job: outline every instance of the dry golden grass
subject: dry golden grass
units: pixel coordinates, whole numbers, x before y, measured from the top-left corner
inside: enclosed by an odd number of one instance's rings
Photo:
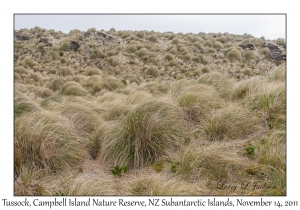
[[[129,195],[138,196],[168,196],[197,195],[197,191],[196,190],[193,186],[173,177],[164,176],[157,174],[149,174],[149,172],[145,174],[138,174],[137,176],[131,177],[131,178],[130,182],[126,185],[127,189]]]
[[[20,162],[20,166],[24,165],[27,166],[44,169],[50,172],[55,172],[71,166],[81,161],[86,155],[86,153],[80,138],[77,132],[70,122],[59,115],[48,111],[38,111],[34,112],[30,112],[15,119],[15,126],[14,130],[15,134],[14,140],[15,148],[21,156],[17,158]],[[16,169],[15,173],[19,173],[20,169]]]
[[[214,111],[211,116],[207,121],[206,126],[205,124],[204,130],[209,140],[232,140],[237,138],[242,139],[258,130],[264,126],[258,116],[253,112],[251,112],[247,109],[238,106],[234,104],[231,104],[225,108]]]
[[[154,99],[152,99],[140,104],[137,107],[130,111],[128,115],[113,127],[109,132],[109,137],[105,141],[101,153],[104,159],[117,165],[123,166],[127,165],[134,168],[141,168],[152,163],[169,150],[177,148],[180,144],[180,138],[184,137],[186,128],[180,110],[175,106],[165,101]]]
[[[254,37],[248,34],[242,35],[215,33],[188,34],[168,32],[163,33],[151,31],[117,31],[113,28],[106,32],[92,28],[85,31],[73,30],[66,34],[36,27],[32,29],[22,29],[16,32],[14,45],[14,194],[32,196],[73,196],[132,195],[136,196],[151,195],[257,195],[286,195],[286,74],[285,61],[281,60],[277,62],[269,59],[270,48],[263,48],[265,40]],[[230,184],[239,184],[243,181],[250,180],[251,184],[258,181],[277,186],[276,189],[244,190],[218,189],[214,184],[217,178]],[[286,51],[284,40],[279,39],[269,42],[281,48],[283,55]],[[114,176],[115,168],[128,166],[128,171],[122,171],[118,176]],[[238,45],[249,43],[255,46],[254,50],[244,49]],[[72,41],[79,42],[78,50]]]

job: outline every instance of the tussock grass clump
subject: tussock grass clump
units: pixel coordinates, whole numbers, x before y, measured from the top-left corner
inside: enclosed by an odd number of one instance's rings
[[[15,72],[14,73],[14,82],[17,82],[22,80],[20,74]]]
[[[240,59],[241,58],[241,54],[239,50],[235,49],[233,49],[231,50],[226,53],[226,57],[231,60]]]
[[[285,82],[286,80],[286,70],[285,66],[282,66],[278,67],[278,68],[274,70],[269,73],[268,80],[274,82]]]
[[[180,42],[179,38],[175,37],[176,38],[173,38],[171,43],[176,45]]]
[[[126,97],[123,93],[109,92],[107,92],[105,93],[97,99],[97,102],[102,103],[106,102],[117,103],[123,103],[123,99],[127,98]]]
[[[128,191],[130,195],[137,196],[170,196],[191,195],[196,195],[197,193],[196,189],[192,186],[186,187],[188,183],[185,183],[173,177],[164,176],[157,174],[144,174],[140,175],[137,175],[139,176],[133,178],[133,181],[128,182],[127,191]]]
[[[169,55],[168,53],[165,57],[166,60],[170,61],[174,60],[174,56],[173,55],[169,53]]]
[[[54,92],[51,90],[47,88],[43,88],[45,87],[41,88],[37,91],[36,95],[39,97],[44,98],[50,97],[50,96],[54,95]]]
[[[113,67],[119,66],[120,64],[118,60],[114,57],[112,57],[107,60],[109,64]]]
[[[146,74],[152,77],[158,77],[159,75],[159,69],[158,71],[157,67],[151,67],[147,69]]]
[[[209,140],[230,140],[244,137],[258,130],[262,125],[258,117],[256,117],[254,113],[250,112],[248,109],[242,108],[236,105],[232,104],[225,108],[221,109],[215,111],[207,122],[204,128],[205,134]]]
[[[104,175],[106,174],[101,173],[100,175],[92,174],[82,174],[75,177],[73,176],[69,176],[60,178],[58,182],[56,187],[54,187],[51,191],[51,195],[54,196],[91,196],[116,195],[116,191],[114,190],[115,186],[115,184],[114,180],[110,179],[109,179]]]
[[[32,59],[30,58],[26,58],[23,63],[23,65],[25,68],[30,67],[31,68],[38,65],[38,63]]]
[[[40,110],[40,107],[33,101],[31,99],[20,92],[19,91],[15,91],[14,96],[14,117],[18,117],[19,116],[22,114],[33,111],[37,111]]]
[[[213,42],[210,40],[208,40],[204,42],[204,46],[212,47],[213,46]]]
[[[175,55],[179,52],[178,51],[176,47],[173,47],[169,49],[169,51],[171,54]]]
[[[22,38],[28,40],[30,37],[30,32],[28,31],[23,31],[21,34]]]
[[[58,53],[54,51],[48,51],[45,56],[45,61],[48,62],[55,61],[59,59],[60,57]]]
[[[107,111],[103,114],[103,118],[106,120],[110,121],[111,120],[119,120],[123,117],[129,113],[130,109],[128,106],[122,104],[114,103],[106,103],[108,104],[103,104],[104,107],[107,107]]]
[[[100,125],[101,123],[101,118],[97,116],[97,113],[93,111],[88,107],[78,102],[66,102],[56,107],[56,110],[63,116],[67,117],[70,121],[80,133],[80,135],[84,135],[85,133],[89,133],[95,130],[99,123]]]
[[[40,78],[41,79],[39,75],[34,73],[30,74],[31,75],[27,78],[30,80],[31,79],[35,82],[39,82]]]
[[[218,72],[212,72],[205,74],[201,75],[198,81],[198,83],[202,84],[206,84],[214,86],[221,96],[225,98],[229,98],[231,95],[232,89],[234,85],[235,81],[225,75]]]
[[[218,97],[218,93],[211,87],[206,85],[203,85],[199,84],[194,86],[188,87],[188,89],[187,90],[182,92],[177,98],[177,102],[179,106],[183,108],[183,110],[187,117],[187,119],[198,122],[201,121],[201,118],[205,119],[210,113],[213,110],[220,107],[221,105],[221,101]]]
[[[69,68],[71,67],[65,66],[60,66],[57,71],[57,75],[62,76],[74,75],[74,73],[73,69]]]
[[[105,89],[109,91],[112,91],[116,89],[120,89],[125,88],[126,85],[120,80],[116,78],[113,76],[110,76],[103,78],[99,81],[95,83],[92,87],[92,90],[91,90],[93,94],[102,90],[103,89]]]
[[[124,31],[121,36],[122,39],[125,39],[131,36],[133,34],[129,31]]]
[[[127,82],[128,80],[129,84],[137,83],[135,84],[139,85],[141,83],[141,79],[139,77],[132,75],[127,75],[126,80]]]
[[[264,195],[269,196],[286,196],[286,175],[286,170],[277,169],[272,167],[270,167],[269,174],[269,180],[268,180],[271,186],[276,186],[276,189],[268,189],[264,194]]]
[[[127,51],[128,52],[133,53],[137,51],[138,49],[138,48],[137,44],[132,44],[128,46]]]
[[[186,53],[180,56],[182,60],[186,61],[190,61],[192,59],[192,55],[190,53]]]
[[[83,96],[87,95],[87,91],[78,83],[73,81],[70,81],[66,83],[61,87],[60,94],[64,95],[68,95]]]
[[[208,73],[212,70],[211,69],[209,66],[204,66],[201,70],[201,71],[203,74]]]
[[[133,105],[135,105],[141,103],[143,101],[145,101],[150,98],[153,97],[152,94],[149,93],[145,91],[139,90],[141,91],[136,91],[133,93],[127,96],[125,100],[126,100],[126,104]]]
[[[192,37],[190,40],[192,43],[199,42],[201,43],[205,41],[200,37],[196,36]]]
[[[38,51],[39,50],[42,50],[45,46],[45,44],[43,43],[39,43],[37,46]]]
[[[264,78],[259,76],[255,76],[250,78],[249,79],[240,81],[234,85],[232,97],[234,99],[243,99],[248,93],[255,92],[260,85],[261,87],[261,84],[266,82]]]
[[[206,58],[202,55],[200,55],[196,57],[200,57],[198,58],[200,59],[202,64],[206,65],[210,62],[206,59],[208,58]]]
[[[31,112],[23,115],[15,119],[14,130],[14,141],[15,149],[20,155],[19,161],[21,161],[20,166],[25,165],[32,167],[45,169],[50,172],[54,172],[63,169],[67,168],[81,161],[86,155],[85,151],[76,131],[72,125],[60,115],[53,112],[45,111],[39,111],[35,112]]]
[[[90,76],[84,80],[81,84],[83,87],[87,87],[89,88],[93,86],[94,84],[102,79],[102,77],[98,75],[94,75]]]
[[[138,51],[138,55],[139,57],[143,57],[148,55],[148,50],[145,48],[143,48]]]
[[[215,47],[213,48],[219,49],[223,49],[224,47],[222,43],[217,41],[218,42],[215,42],[213,46]]]
[[[249,94],[245,97],[243,102],[249,107],[253,109],[262,113],[264,117],[267,121],[270,128],[276,127],[285,129],[286,113],[286,93],[285,82],[280,83],[267,83],[262,85],[253,93]]]
[[[91,67],[87,69],[85,73],[87,76],[98,75],[102,74],[101,73],[101,71],[97,68],[91,68]]]
[[[154,43],[158,42],[158,39],[156,35],[155,34],[151,34],[153,35],[150,35],[148,39],[149,41]]]
[[[137,36],[140,38],[144,38],[145,36],[145,32],[143,31],[139,31],[136,33],[136,37]]]
[[[253,42],[254,46],[258,47],[263,45],[264,41],[263,39],[255,39]]]
[[[101,59],[105,58],[105,55],[101,49],[96,49],[90,52],[90,58],[92,59],[94,59],[103,58]]]
[[[27,166],[18,167],[17,168],[15,164],[15,172],[14,191],[14,196],[39,196],[46,195],[47,191],[45,187],[41,181],[39,181],[41,175],[40,171]],[[16,154],[15,156],[15,162],[16,160]],[[15,152],[17,151],[19,150],[15,150]]]
[[[218,38],[218,41],[222,43],[225,43],[227,41],[227,37],[222,35],[222,36]]]
[[[213,48],[210,47],[206,49],[205,52],[208,53],[215,53],[217,51]]]
[[[243,54],[243,57],[248,60],[254,60],[256,58],[256,54],[252,51],[250,50],[246,52]]]
[[[148,90],[151,93],[155,95],[159,95],[166,94],[168,91],[170,87],[169,83],[165,82],[150,82],[148,83],[140,89],[144,90]]]
[[[241,176],[246,165],[243,161],[241,161],[236,152],[228,149],[228,146],[218,143],[213,143],[206,146],[194,147],[196,146],[190,146],[183,152],[179,156],[171,155],[171,160],[173,168],[173,172],[178,176],[187,181],[192,182],[198,182],[201,178],[205,177],[207,179],[230,180],[232,178],[236,179]]]
[[[62,86],[66,83],[67,83],[67,80],[66,79],[58,78],[59,79],[54,79],[53,81],[48,84],[48,88],[54,91],[60,90]]]
[[[27,71],[24,67],[20,66],[16,66],[14,69],[14,72],[17,73],[22,74],[26,74],[27,72]]]
[[[193,56],[192,61],[199,63],[201,63],[201,58],[198,56],[194,57]]]
[[[266,47],[265,48],[261,48],[259,52],[263,55],[266,56],[270,53],[270,49]]]
[[[65,98],[60,95],[53,95],[55,96],[51,96],[45,99],[40,102],[41,107],[43,107],[43,108],[55,111],[55,106],[53,105],[56,105],[62,102]]]
[[[103,146],[101,153],[104,159],[114,163],[114,165],[127,165],[134,168],[141,168],[152,163],[167,152],[167,150],[173,150],[180,144],[180,140],[186,132],[181,112],[179,108],[167,102],[155,99],[154,99],[141,103],[130,111],[130,113],[122,120],[113,127],[109,132],[108,138],[103,142]]]
[[[197,41],[193,43],[193,47],[194,46],[199,49],[202,49],[202,47],[203,49],[202,42]]]
[[[243,74],[249,76],[253,76],[253,74],[254,74],[252,69],[248,68],[246,68],[245,70],[244,68]]]
[[[260,164],[269,165],[279,170],[286,170],[286,135],[285,131],[274,131],[271,135],[266,138],[259,139],[261,140],[256,143],[256,144],[259,162]]]
[[[65,42],[61,44],[59,48],[61,51],[70,51],[71,47],[69,42]]]
[[[280,45],[285,46],[286,44],[285,40],[282,38],[278,38],[276,41],[277,44]]]

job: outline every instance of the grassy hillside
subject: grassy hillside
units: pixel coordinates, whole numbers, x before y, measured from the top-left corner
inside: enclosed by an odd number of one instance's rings
[[[285,43],[283,39],[271,40],[254,37],[248,34],[242,35],[214,33],[185,34],[168,32],[162,33],[151,31],[117,31],[113,28],[108,31],[98,31],[93,28],[86,31],[73,30],[66,34],[52,30],[36,28],[15,31],[14,48],[14,164],[15,195],[233,195],[286,195],[286,92]]]

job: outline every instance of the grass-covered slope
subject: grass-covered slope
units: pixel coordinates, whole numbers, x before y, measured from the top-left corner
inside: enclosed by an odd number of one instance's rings
[[[246,34],[242,35],[214,33],[185,34],[168,32],[162,33],[151,31],[98,31],[93,28],[86,31],[73,30],[66,34],[52,30],[37,28],[15,31],[14,51],[14,165],[15,195],[180,195],[286,195],[286,91],[285,44],[283,40],[267,40]],[[216,183],[227,183],[238,188],[221,187]],[[248,188],[242,189],[240,184],[249,182]],[[253,184],[270,187],[255,188]]]

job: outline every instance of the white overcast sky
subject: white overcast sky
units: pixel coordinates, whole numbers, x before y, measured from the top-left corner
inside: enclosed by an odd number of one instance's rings
[[[286,38],[286,15],[282,13],[272,14],[273,15],[267,14],[262,15],[254,14],[248,15],[244,14],[240,15],[236,14],[235,15],[207,14],[188,14],[160,15],[156,14],[144,15],[139,14],[127,15],[116,14],[112,15],[104,14],[66,14],[62,15],[54,14],[48,15],[44,14],[40,15],[36,14],[32,15],[28,14],[15,14],[14,19],[15,29],[28,28],[32,28],[36,26],[47,29],[52,29],[66,33],[74,29],[85,31],[90,28],[95,28],[98,30],[104,29],[106,31],[112,28],[119,30],[153,30],[157,32],[161,32],[172,31],[176,33],[180,32],[187,33],[191,32],[196,33],[202,32],[209,33],[227,32],[231,34],[250,34],[256,37],[264,37],[271,40],[279,38]]]

